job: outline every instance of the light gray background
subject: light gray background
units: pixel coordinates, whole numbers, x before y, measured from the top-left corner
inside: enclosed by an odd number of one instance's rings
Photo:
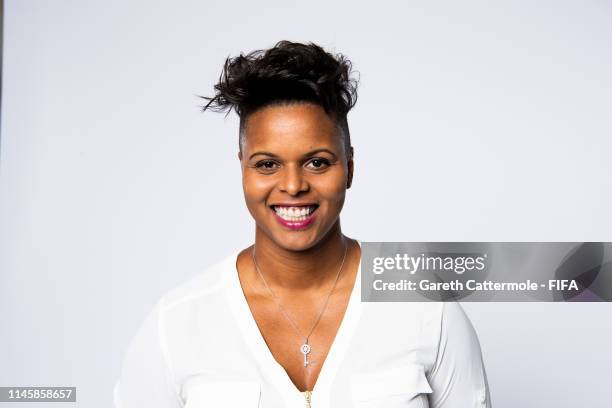
[[[237,153],[237,119],[234,115],[199,114],[197,94],[210,94],[226,56],[270,46],[280,39],[317,42],[348,55],[361,73],[360,101],[349,117],[356,157],[356,175],[341,219],[347,235],[368,241],[612,241],[611,143],[612,117],[612,4],[608,1],[514,1],[412,2],[252,1],[6,1],[0,175],[0,385],[77,385],[80,408],[110,407],[112,389],[128,342],[158,296],[231,252],[252,242],[254,226],[243,202]],[[484,304],[465,304],[480,337],[495,407],[605,407],[612,373],[611,304]]]

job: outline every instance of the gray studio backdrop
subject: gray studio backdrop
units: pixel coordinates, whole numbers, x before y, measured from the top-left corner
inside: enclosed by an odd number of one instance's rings
[[[197,94],[209,94],[226,56],[272,45],[280,39],[313,41],[348,55],[362,75],[359,102],[349,117],[356,157],[355,183],[348,195],[342,222],[347,235],[366,241],[612,241],[611,137],[612,123],[612,7],[609,1],[478,1],[274,2],[6,0],[5,15],[0,180],[0,386],[49,385],[78,387],[78,407],[99,408],[111,406],[111,393],[126,347],[141,321],[160,295],[237,248],[250,245],[255,230],[242,198],[237,151],[237,117],[199,113]],[[609,406],[602,396],[612,380],[611,304],[477,303],[464,305],[480,337],[495,408]]]

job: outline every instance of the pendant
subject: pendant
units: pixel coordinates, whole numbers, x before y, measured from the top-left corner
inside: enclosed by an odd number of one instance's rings
[[[301,352],[304,356],[304,367],[305,367],[309,364],[308,357],[309,352],[310,354],[311,349],[310,345],[306,342],[301,346],[300,350]]]

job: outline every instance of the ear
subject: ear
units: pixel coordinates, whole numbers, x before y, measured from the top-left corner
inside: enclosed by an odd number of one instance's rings
[[[347,185],[347,189],[350,189],[352,183],[354,171],[354,162],[353,160],[354,150],[352,146],[350,148],[347,165],[348,169]]]

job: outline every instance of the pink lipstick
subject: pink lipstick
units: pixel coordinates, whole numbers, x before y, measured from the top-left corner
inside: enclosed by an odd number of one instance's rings
[[[294,230],[299,230],[304,229],[313,222],[316,217],[317,204],[287,204],[283,203],[270,206],[277,221],[285,227]]]

